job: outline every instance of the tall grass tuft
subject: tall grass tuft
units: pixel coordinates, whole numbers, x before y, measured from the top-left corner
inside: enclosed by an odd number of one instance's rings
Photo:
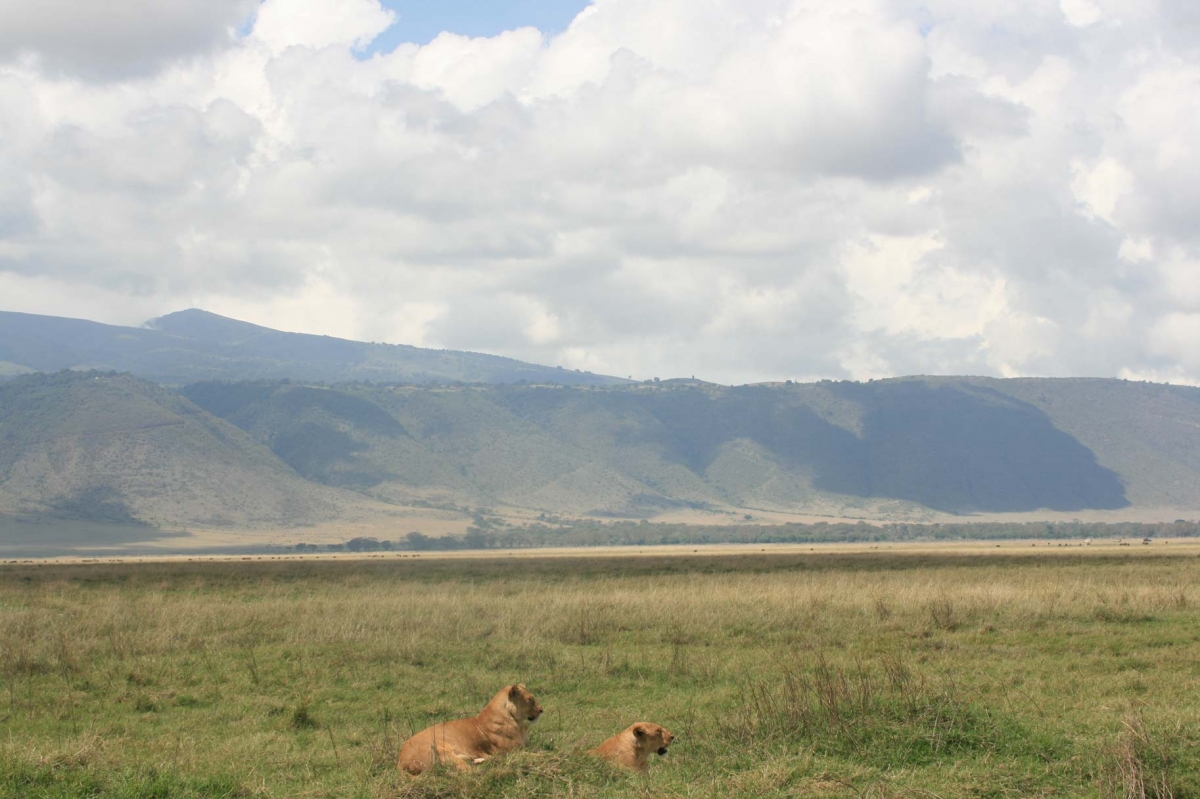
[[[848,666],[832,664],[822,652],[811,658],[781,665],[774,677],[752,678],[745,686],[737,708],[723,728],[725,736],[744,743],[805,743],[821,754],[848,756],[885,766],[929,764],[969,752],[987,752],[1020,756],[1034,747],[1043,754],[1063,749],[1063,742],[1032,735],[1007,714],[970,701],[949,681],[915,673],[905,662],[894,656],[883,656],[874,664],[859,660]]]
[[[1170,773],[1172,764],[1169,736],[1149,730],[1140,711],[1135,709],[1124,717],[1120,734],[1102,753],[1102,768],[1099,778],[1100,795],[1105,799],[1175,799]]]

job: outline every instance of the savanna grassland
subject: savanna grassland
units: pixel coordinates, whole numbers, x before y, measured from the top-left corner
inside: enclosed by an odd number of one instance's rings
[[[762,797],[1200,796],[1200,549],[1166,545],[1153,548],[818,552],[611,556],[50,565],[0,566],[0,795],[15,797]],[[396,750],[408,734],[438,720],[475,714],[499,686],[526,682],[547,710],[532,731],[529,749],[461,774],[436,773],[412,781],[394,773]],[[667,757],[654,759],[648,779],[617,773],[582,752],[638,719],[659,722],[679,736]]]

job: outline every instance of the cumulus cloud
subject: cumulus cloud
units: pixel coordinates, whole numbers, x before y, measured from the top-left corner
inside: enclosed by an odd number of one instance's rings
[[[232,41],[235,30],[253,9],[253,0],[118,0],[114,2],[89,2],[78,0],[0,0],[0,60],[24,59],[51,76],[65,74],[97,80],[150,74],[169,62],[205,52]]]
[[[1192,341],[1200,305],[1200,153],[1200,52],[1194,3],[1132,0],[844,0],[596,0],[556,37],[527,27],[480,39],[448,34],[367,57],[365,47],[395,20],[376,0],[281,0],[154,4],[125,0],[108,9],[72,0],[30,5],[0,2],[0,294],[5,309],[78,315],[129,323],[192,304],[287,329],[433,346],[483,350],[546,363],[639,377],[693,375],[729,382],[924,373],[1154,376],[1200,382]]]
[[[275,54],[291,47],[321,48],[335,46],[362,48],[390,26],[395,20],[394,13],[381,7],[376,0],[266,0],[258,8],[252,31],[253,39],[264,44]]]

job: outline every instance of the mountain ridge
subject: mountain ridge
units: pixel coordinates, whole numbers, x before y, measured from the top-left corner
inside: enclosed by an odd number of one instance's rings
[[[164,385],[182,385],[203,380],[288,379],[337,383],[360,380],[399,383],[467,382],[499,383],[534,382],[599,385],[627,382],[620,378],[527,363],[502,356],[463,351],[426,349],[412,346],[362,342],[312,334],[286,332],[190,308],[150,320],[142,327],[125,327],[78,319],[0,311],[0,378],[28,372],[55,372],[63,369],[124,371]]]
[[[915,522],[984,516],[1093,513],[1200,512],[1200,389],[1102,379],[908,377],[888,380],[725,386],[693,381],[666,381],[614,386],[313,384],[288,380],[204,381],[173,390],[125,373],[65,371],[17,376],[0,382],[0,518],[39,518],[47,531],[57,524],[119,527],[134,536],[141,528],[240,531],[365,525],[392,530],[398,520],[425,516],[464,521],[485,510],[531,520],[539,515],[617,519],[787,517],[855,518]]]

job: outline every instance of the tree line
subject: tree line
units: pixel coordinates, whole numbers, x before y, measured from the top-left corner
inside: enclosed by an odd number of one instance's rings
[[[396,540],[381,540],[371,537],[358,537],[342,543],[322,546],[304,543],[293,546],[296,551],[348,551],[352,552],[514,549],[551,547],[638,546],[720,544],[841,543],[872,542],[1043,539],[1051,542],[1092,538],[1134,540],[1200,536],[1200,522],[1183,520],[1168,523],[1000,522],[900,523],[870,524],[865,522],[764,525],[698,525],[640,522],[563,521],[553,524],[538,523],[517,528],[477,518],[482,524],[472,525],[464,535],[436,537],[413,531]]]

